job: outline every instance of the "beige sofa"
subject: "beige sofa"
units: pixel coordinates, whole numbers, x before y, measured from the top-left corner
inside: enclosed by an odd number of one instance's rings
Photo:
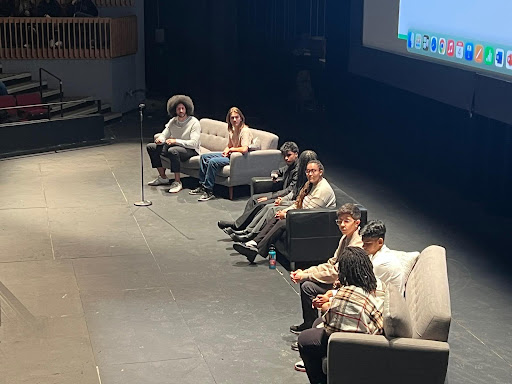
[[[252,177],[269,176],[271,171],[278,168],[282,161],[282,157],[281,152],[277,149],[279,137],[272,133],[250,128],[254,138],[257,138],[255,143],[247,154],[233,153],[230,159],[230,164],[222,168],[216,178],[216,184],[227,186],[229,189],[229,198],[233,199],[233,187],[240,185],[250,185]],[[212,152],[220,152],[224,150],[228,142],[228,136],[227,123],[210,119],[204,118],[200,120],[201,128],[201,154]],[[200,165],[200,154],[182,163],[181,173],[198,178]],[[167,168],[170,168],[170,162],[166,157],[162,156],[162,165]]]
[[[384,323],[386,336],[380,336],[340,332],[332,335],[329,340],[327,362],[328,384],[347,383],[361,383],[426,384],[445,383],[449,353],[449,346],[447,342],[451,319],[450,301],[447,274],[445,249],[439,246],[430,246],[421,252],[407,280],[404,299],[397,290],[388,290],[384,314]]]

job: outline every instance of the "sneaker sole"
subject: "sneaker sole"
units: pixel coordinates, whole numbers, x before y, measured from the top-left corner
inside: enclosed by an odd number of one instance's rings
[[[211,197],[203,198],[199,198],[198,201],[208,201],[214,199],[214,196],[209,196]]]

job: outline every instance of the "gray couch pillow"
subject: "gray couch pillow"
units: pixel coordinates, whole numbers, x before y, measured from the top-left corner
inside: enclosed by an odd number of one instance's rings
[[[413,333],[412,328],[412,321],[410,313],[404,298],[397,287],[392,285],[389,285],[386,290],[386,294],[383,313],[384,329],[384,333],[388,338],[395,337],[402,337],[411,338]]]

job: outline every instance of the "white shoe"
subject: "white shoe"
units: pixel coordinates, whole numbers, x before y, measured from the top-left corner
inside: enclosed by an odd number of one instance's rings
[[[170,186],[169,193],[176,193],[182,190],[183,188],[182,183],[177,181],[174,181]]]
[[[258,244],[253,240],[251,240],[245,243],[246,247],[247,246],[256,248]]]
[[[152,181],[148,183],[148,185],[153,186],[157,186],[162,185],[169,184],[169,179],[167,178],[163,178],[159,176],[159,177]]]

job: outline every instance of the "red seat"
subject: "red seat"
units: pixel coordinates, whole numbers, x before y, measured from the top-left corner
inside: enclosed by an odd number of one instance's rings
[[[14,96],[10,95],[3,95],[5,96],[0,96],[0,108],[13,107],[17,106],[16,102],[16,98]],[[14,116],[17,115],[17,109],[9,109],[5,110],[10,116]]]
[[[16,95],[16,98],[18,106],[29,105],[34,105],[42,103],[41,97],[39,93],[28,93]],[[35,107],[29,107],[20,109],[20,113],[30,118],[35,118],[42,117],[48,114],[48,109],[44,107],[39,106]]]

